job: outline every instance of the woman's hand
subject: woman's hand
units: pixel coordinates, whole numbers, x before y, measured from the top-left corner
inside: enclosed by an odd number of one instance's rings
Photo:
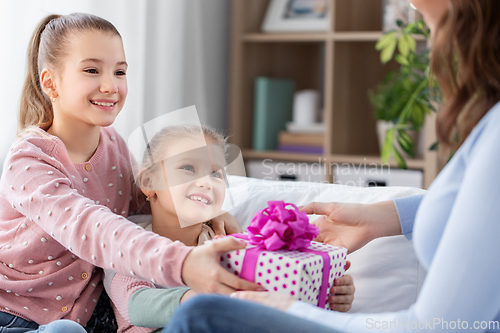
[[[212,228],[217,236],[224,236],[228,234],[238,233],[243,231],[241,227],[235,218],[229,213],[227,212],[223,214],[216,217],[211,220],[211,224]]]
[[[256,302],[266,306],[280,310],[286,312],[291,305],[295,302],[298,301],[295,297],[288,295],[276,292],[265,292],[243,291],[239,291],[229,295],[234,298]]]
[[[230,294],[238,290],[265,290],[257,284],[241,279],[235,275],[230,273],[220,265],[220,257],[223,253],[234,250],[244,249],[246,242],[230,237],[225,237],[221,239],[211,241],[196,247],[188,254],[183,263],[181,276],[185,284],[191,288],[196,292],[203,293],[213,293]]]
[[[353,252],[362,247],[375,238],[386,236],[401,235],[401,228],[396,208],[393,201],[385,201],[373,204],[338,203],[334,202],[328,203],[313,202],[300,209],[308,214],[323,215],[312,222],[319,228],[319,235],[315,240],[333,245],[346,247],[349,253]]]
[[[354,295],[355,289],[352,276],[348,275],[345,275],[341,277],[334,280],[334,286],[330,290],[331,296],[327,299],[330,305],[330,309],[341,312],[346,312],[350,310],[354,299]],[[350,267],[350,263],[351,262],[347,261],[345,270],[347,271]]]

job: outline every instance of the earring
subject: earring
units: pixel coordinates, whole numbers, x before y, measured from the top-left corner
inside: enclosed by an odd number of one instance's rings
[[[150,201],[150,197],[148,196],[146,196],[146,201],[150,202],[148,201]]]
[[[54,96],[52,99],[53,104],[54,103],[56,102],[56,98]]]

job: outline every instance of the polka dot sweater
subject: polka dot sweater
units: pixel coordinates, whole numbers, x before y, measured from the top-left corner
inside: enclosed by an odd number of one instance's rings
[[[181,275],[182,262],[192,248],[156,235],[147,231],[124,218],[128,212],[131,188],[131,177],[127,148],[122,138],[111,128],[102,128],[98,148],[90,160],[81,164],[72,163],[62,141],[40,129],[30,130],[15,142],[5,161],[0,181],[0,297],[0,310],[43,324],[62,318],[73,320],[84,326],[90,317],[102,290],[102,270],[96,267],[112,269],[122,274],[146,279],[165,286],[183,286]]]

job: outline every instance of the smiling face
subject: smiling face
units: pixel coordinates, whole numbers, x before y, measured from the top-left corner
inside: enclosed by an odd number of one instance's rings
[[[221,209],[225,196],[225,186],[224,173],[225,159],[223,146],[191,136],[187,136],[168,145],[166,158],[162,162],[155,175],[155,181],[165,181],[164,190],[156,190],[157,197],[153,205],[159,205],[164,212],[170,215],[176,215],[179,221],[180,226],[184,227],[208,221],[221,213]]]
[[[121,38],[109,32],[93,31],[74,32],[68,36],[67,51],[60,68],[54,76],[54,90],[51,97],[56,97],[53,107],[56,115],[68,121],[94,126],[110,126],[123,107],[127,94],[127,85],[126,74],[127,66]]]

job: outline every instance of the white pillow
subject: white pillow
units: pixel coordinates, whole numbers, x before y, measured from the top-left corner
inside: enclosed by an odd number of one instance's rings
[[[369,312],[373,313],[406,309],[415,302],[425,276],[425,272],[416,258],[411,241],[406,240],[405,236],[396,236],[377,239],[371,242],[361,249],[347,256],[352,265],[348,272],[353,278],[356,289],[354,302],[350,312]],[[363,188],[321,183],[268,181],[254,178],[231,177],[230,182],[232,195],[239,198],[243,195],[248,195],[244,202],[230,211],[237,219],[245,230],[248,226],[255,213],[267,206],[267,202],[273,200],[281,200],[299,205],[304,205],[313,201],[322,202],[336,201],[340,202],[371,203],[424,193],[422,189],[402,187],[377,187]],[[316,216],[311,216],[309,220],[313,220]]]

